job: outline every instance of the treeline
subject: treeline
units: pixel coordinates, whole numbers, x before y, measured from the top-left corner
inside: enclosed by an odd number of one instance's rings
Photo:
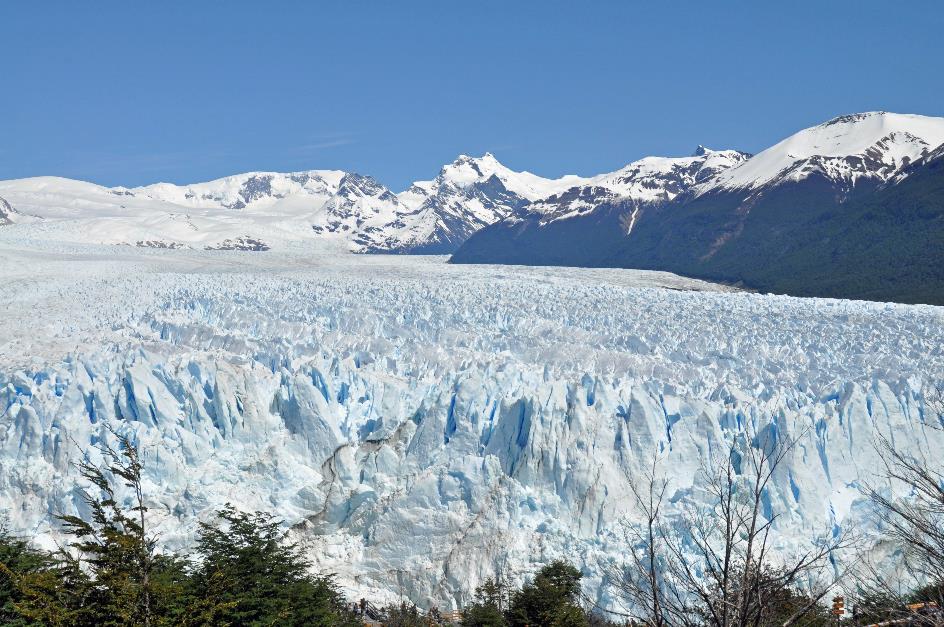
[[[669,518],[665,512],[669,483],[654,460],[649,472],[631,482],[636,520],[624,524],[625,550],[603,574],[607,590],[622,601],[623,611],[600,607],[581,593],[581,571],[564,561],[552,562],[516,588],[506,584],[521,573],[503,573],[476,588],[474,599],[457,618],[402,603],[378,608],[364,600],[352,604],[330,576],[315,574],[302,546],[290,540],[279,520],[267,513],[242,511],[227,505],[199,527],[195,544],[187,554],[161,553],[149,528],[139,451],[126,437],[113,433],[117,446],[103,445],[104,467],[81,463],[78,470],[92,487],[84,492],[85,516],[59,516],[66,543],[55,551],[44,551],[0,529],[0,624],[19,626],[226,626],[300,625],[335,626],[381,624],[390,627],[417,627],[460,622],[467,627],[587,627],[591,625],[651,625],[655,627],[774,627],[884,624],[944,626],[944,480],[939,457],[930,461],[910,458],[882,440],[883,479],[908,486],[909,499],[894,499],[876,485],[864,488],[878,512],[894,557],[875,564],[867,551],[858,552],[855,535],[832,530],[808,548],[791,555],[777,550],[776,514],[768,510],[770,482],[794,446],[771,432],[750,435],[718,456],[714,466],[701,468],[699,506]],[[131,494],[130,506],[115,493]]]

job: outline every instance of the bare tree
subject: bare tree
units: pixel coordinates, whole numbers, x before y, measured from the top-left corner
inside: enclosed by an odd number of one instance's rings
[[[631,556],[615,586],[635,609],[633,618],[651,625],[666,626],[758,627],[777,624],[786,627],[824,617],[821,601],[836,584],[837,576],[830,557],[849,543],[847,536],[826,534],[805,550],[789,556],[774,550],[778,514],[767,510],[772,480],[797,442],[777,437],[774,429],[766,429],[760,434],[745,433],[731,442],[722,455],[701,468],[700,494],[676,520],[669,520],[664,510],[668,481],[658,475],[655,463],[640,485],[632,487],[635,509],[642,514],[642,524],[626,525]]]
[[[858,584],[861,605],[874,617],[891,620],[907,619],[916,625],[939,625],[944,623],[940,608],[944,608],[944,463],[939,455],[931,458],[898,450],[888,438],[878,436],[876,445],[883,465],[878,483],[868,483],[863,491],[876,506],[885,541],[900,553],[896,573],[890,574],[888,560],[866,555],[859,573]],[[915,606],[928,602],[936,604],[938,610],[922,613],[913,611]],[[895,497],[895,486],[901,489],[902,497]]]
[[[659,474],[658,457],[654,455],[651,464],[641,481],[629,481],[634,509],[641,516],[642,524],[634,524],[627,521],[622,522],[623,537],[629,552],[629,563],[625,565],[611,566],[607,573],[620,595],[627,601],[632,611],[622,616],[637,622],[644,622],[656,627],[665,627],[676,623],[670,615],[674,606],[664,604],[662,593],[665,585],[663,580],[660,561],[665,555],[663,508],[669,481]]]
[[[924,401],[926,416],[931,419],[925,423],[935,429],[944,429],[944,379],[940,378],[928,378],[925,382],[922,392],[922,396]]]

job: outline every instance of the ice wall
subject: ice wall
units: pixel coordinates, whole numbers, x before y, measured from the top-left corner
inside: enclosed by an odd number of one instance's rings
[[[522,576],[547,560],[563,556],[585,569],[589,591],[610,604],[600,565],[625,555],[618,523],[634,515],[627,482],[640,477],[655,455],[670,478],[673,509],[691,500],[696,471],[748,427],[775,430],[782,441],[799,438],[768,497],[787,551],[840,524],[869,528],[868,508],[859,495],[860,481],[877,467],[873,439],[879,432],[904,449],[927,453],[942,450],[944,435],[926,426],[939,423],[922,398],[922,380],[941,367],[942,312],[935,308],[633,287],[620,273],[464,267],[461,271],[425,260],[399,261],[385,272],[349,261],[300,272],[119,273],[107,266],[107,289],[91,278],[53,278],[13,294],[30,307],[39,337],[19,341],[42,347],[43,358],[13,360],[8,342],[0,372],[0,503],[15,528],[52,538],[55,512],[82,512],[72,463],[82,455],[94,460],[109,428],[131,434],[144,453],[152,519],[168,547],[187,546],[199,521],[225,502],[278,514],[307,542],[321,569],[339,573],[346,586],[363,593],[407,596],[421,605],[462,605],[476,584],[499,569]],[[61,342],[61,356],[50,350],[51,338],[86,338],[80,345]]]

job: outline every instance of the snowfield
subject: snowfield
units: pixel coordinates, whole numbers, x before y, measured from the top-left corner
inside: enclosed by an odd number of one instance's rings
[[[900,173],[902,168],[923,157],[944,143],[944,118],[874,111],[837,117],[822,124],[802,130],[734,167],[723,170],[714,178],[695,189],[700,194],[716,189],[731,189],[758,188],[766,185],[803,180],[815,172],[833,181],[842,181],[853,187],[859,180],[887,181]]]
[[[476,230],[533,201],[588,181],[573,175],[552,179],[508,169],[488,153],[478,159],[461,154],[453,163],[445,165],[433,180],[416,182],[398,195],[371,177],[337,170],[314,170],[288,173],[250,172],[187,185],[160,183],[139,187],[107,187],[87,182],[51,176],[0,181],[0,225],[15,223],[21,233],[28,232],[31,238],[80,243],[119,244],[145,248],[261,250],[290,248],[299,242],[353,252],[451,252]]]
[[[749,425],[799,439],[769,496],[784,550],[802,546],[823,532],[849,523],[868,533],[873,526],[857,486],[877,464],[871,441],[877,432],[914,452],[941,451],[944,435],[925,424],[939,420],[926,408],[921,382],[944,371],[944,311],[940,308],[757,295],[657,272],[447,265],[443,257],[358,256],[307,248],[262,252],[175,250],[69,244],[27,239],[15,225],[0,228],[0,507],[15,529],[54,539],[53,513],[83,511],[71,463],[83,456],[99,459],[95,446],[113,429],[133,435],[144,451],[152,520],[168,547],[186,546],[199,520],[226,502],[274,512],[309,544],[321,570],[336,572],[352,594],[405,595],[422,606],[459,607],[481,580],[499,569],[519,577],[560,556],[584,568],[588,588],[604,606],[616,603],[603,577],[603,564],[626,557],[619,522],[633,515],[628,485],[657,455],[672,480],[672,508],[693,500],[696,468]]]

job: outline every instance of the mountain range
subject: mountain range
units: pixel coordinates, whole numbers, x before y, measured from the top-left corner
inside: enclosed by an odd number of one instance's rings
[[[944,118],[876,112],[844,116],[802,131],[753,156],[737,153],[714,153],[701,148],[689,159],[642,160],[623,169],[634,182],[649,164],[654,166],[646,185],[615,192],[587,185],[541,201],[475,233],[452,257],[454,263],[495,263],[619,267],[666,270],[694,277],[734,283],[759,290],[801,295],[944,304]],[[707,175],[676,176],[680,172],[689,173],[701,161],[717,163]]]
[[[452,263],[488,263],[657,269],[756,289],[805,296],[824,296],[944,304],[944,118],[878,112],[845,115],[801,131],[755,155],[733,150],[713,150],[700,146],[689,158],[645,157],[614,172],[588,177],[572,175],[551,179],[509,169],[488,153],[481,157],[461,156],[430,180],[419,181],[398,194],[369,176],[332,169],[291,173],[253,172],[190,185],[162,183],[135,188],[107,187],[53,176],[0,181],[0,223],[31,237],[161,248],[233,249],[262,251],[308,241],[350,252],[452,254]]]
[[[81,181],[49,176],[0,181],[0,224],[14,224],[27,235],[76,242],[135,245],[143,247],[265,250],[309,239],[352,252],[445,254],[453,252],[476,230],[493,223],[536,200],[584,183],[585,179],[571,175],[554,180],[508,169],[488,153],[479,158],[463,156],[443,168],[433,180],[417,182],[398,195],[371,177],[345,171],[319,170],[292,173],[252,172],[189,185],[162,183],[135,188],[107,187]]]

